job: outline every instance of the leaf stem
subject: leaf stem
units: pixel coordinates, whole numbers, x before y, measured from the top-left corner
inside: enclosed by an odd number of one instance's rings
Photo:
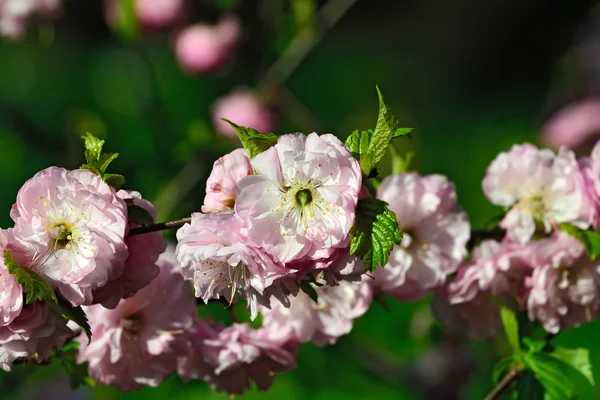
[[[509,371],[492,391],[484,400],[493,400],[498,399],[501,394],[506,390],[517,380],[522,376],[523,372],[523,368],[519,366],[513,366]]]

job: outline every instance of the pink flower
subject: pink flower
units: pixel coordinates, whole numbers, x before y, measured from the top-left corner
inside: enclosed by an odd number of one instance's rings
[[[17,196],[17,200],[11,211],[11,216],[15,222],[14,233],[14,245],[24,256],[19,262],[46,278],[69,300],[76,305],[93,303],[92,291],[119,277],[122,273],[124,262],[127,257],[127,247],[124,241],[127,218],[125,202],[117,197],[113,189],[98,176],[86,170],[68,171],[62,168],[50,167],[38,173],[24,184]]]
[[[298,348],[298,344],[289,330],[282,330],[276,331],[264,328],[257,330],[252,329],[248,324],[235,324],[219,331],[216,337],[204,341],[202,355],[206,364],[210,367],[209,373],[204,378],[214,390],[224,391],[230,394],[241,394],[251,387],[251,381],[255,383],[259,390],[266,390],[272,385],[275,374],[295,368],[296,364],[295,356]]]
[[[206,196],[202,208],[202,212],[206,213],[224,211],[234,208],[236,196],[235,189],[238,182],[245,177],[253,174],[252,168],[245,149],[237,149],[232,152],[220,158],[213,164],[213,168],[206,184]]]
[[[579,167],[582,174],[586,194],[592,206],[591,211],[594,230],[600,230],[600,142],[597,142],[593,149],[590,157],[585,157],[578,160]]]
[[[575,239],[563,233],[557,233],[553,237],[535,243],[536,268],[533,275],[527,282],[530,289],[527,304],[530,320],[537,319],[549,333],[557,333],[562,330],[588,322],[596,318],[600,309],[600,261],[592,261],[585,254],[582,245]]]
[[[305,292],[300,292],[297,296],[290,299],[291,305],[287,308],[275,300],[271,301],[271,309],[260,307],[263,318],[263,326],[273,331],[277,331],[291,328],[297,340],[302,343],[310,341],[321,347],[327,345],[334,344],[338,338],[349,333],[352,329],[354,319],[359,318],[368,310],[372,299],[372,290],[370,285],[363,281],[355,283],[342,282],[337,286],[330,286],[314,287],[319,297],[316,304]]]
[[[316,253],[343,246],[355,219],[355,212],[362,181],[360,166],[343,143],[333,135],[328,134],[320,136],[313,132],[309,136],[302,134],[290,134],[279,137],[277,144],[266,151],[255,156],[251,161],[253,168],[260,175],[246,177],[239,182],[235,209],[247,226],[249,239],[277,259],[284,263],[304,257],[316,258]]]
[[[274,132],[276,125],[276,118],[272,111],[268,108],[254,92],[246,89],[238,89],[217,100],[212,107],[211,111],[213,124],[216,130],[225,136],[237,139],[237,135],[232,127],[226,122],[221,119],[226,119],[240,126],[252,128],[260,132],[269,133]]]
[[[543,138],[546,143],[553,147],[558,148],[562,146],[573,148],[578,148],[595,138],[600,137],[600,99],[596,98],[587,98],[571,104],[561,110],[549,120],[543,128]]]
[[[6,326],[13,322],[20,314],[24,305],[23,298],[23,291],[21,285],[18,284],[15,276],[9,273],[7,267],[4,263],[3,253],[6,248],[8,243],[7,238],[7,232],[3,230],[0,230],[0,327]]]
[[[488,291],[495,296],[503,296],[507,303],[521,303],[525,293],[525,279],[533,273],[534,262],[531,247],[508,241],[502,243],[492,240],[486,240],[474,249],[471,260],[459,268],[457,275],[447,286],[449,302],[453,304],[458,304],[468,302],[474,299],[478,293]]]
[[[13,39],[17,39],[25,34],[29,21],[37,16],[50,16],[56,13],[60,7],[60,0],[2,0],[0,3],[0,34]]]
[[[509,153],[501,153],[490,165],[483,183],[484,192],[492,203],[510,209],[500,224],[507,232],[508,236],[521,243],[526,243],[536,231],[536,223],[542,225],[546,233],[550,232],[554,224],[566,222],[583,229],[590,226],[593,216],[589,200],[586,194],[583,178],[574,155],[570,150],[563,147],[557,155],[548,149],[540,150],[530,144],[514,145]]]
[[[193,281],[196,291],[196,296],[207,302],[211,299],[218,299],[222,296],[231,303],[241,297],[247,299],[253,320],[257,314],[257,306],[259,302],[268,304],[268,297],[263,296],[264,290],[272,284],[275,279],[288,273],[281,265],[277,264],[266,254],[258,248],[248,247],[241,221],[232,213],[215,214],[209,215],[194,213],[190,224],[186,224],[177,231],[178,244],[175,255],[185,279]]]
[[[494,296],[499,297],[506,305],[518,307],[525,302],[525,281],[533,272],[533,258],[531,248],[507,241],[501,243],[491,240],[486,240],[478,247],[474,249],[471,260],[459,268],[456,277],[439,292],[433,304],[434,314],[449,327],[455,329],[466,330],[473,338],[480,339],[492,337],[500,330],[501,325],[498,305],[494,300]]]
[[[158,257],[168,248],[161,232],[154,232],[141,235],[126,237],[125,242],[128,248],[129,255],[125,263],[122,275],[93,292],[94,302],[102,302],[103,307],[114,308],[121,299],[131,297],[148,284],[159,274],[160,270],[157,264]],[[143,208],[156,220],[156,209],[149,201],[142,199],[140,192],[120,190],[116,195],[120,198],[126,200],[130,199],[133,203],[127,207],[135,206]],[[139,225],[130,222],[127,227],[134,228]]]
[[[194,296],[178,271],[166,261],[159,259],[160,275],[133,297],[120,302],[113,311],[98,305],[85,308],[94,334],[90,345],[82,336],[78,362],[89,362],[89,374],[96,381],[105,385],[113,385],[123,390],[134,390],[145,386],[156,386],[165,378],[176,371],[178,358],[182,357],[188,353],[190,349],[186,333],[192,329],[196,320],[196,308]]]
[[[182,69],[189,73],[205,73],[213,71],[221,67],[227,62],[231,55],[232,51],[239,39],[241,29],[239,20],[235,16],[229,15],[220,20],[217,25],[196,24],[186,28],[178,34],[175,40],[175,52],[179,63]]]
[[[185,7],[186,0],[134,0],[136,16],[143,28],[150,29],[158,29],[167,27],[174,24],[182,17]],[[114,25],[124,17],[121,13],[124,11],[122,6],[117,7],[119,0],[105,0],[104,5],[105,17],[109,25]]]
[[[65,341],[73,332],[67,326],[67,320],[42,303],[36,302],[23,307],[22,311],[10,324],[0,327],[0,368],[6,371],[10,371],[13,363],[17,358],[24,358],[35,357],[36,362],[41,362],[47,359],[53,349],[62,347]]]
[[[460,263],[467,255],[466,245],[470,236],[470,226],[466,215],[457,205],[454,185],[441,175],[433,175],[422,177],[414,172],[386,177],[378,189],[378,198],[389,203],[389,208],[396,213],[400,227],[404,233],[400,246],[395,246],[385,267],[376,269],[374,285],[377,290],[385,292],[401,301],[421,299],[433,289],[444,284],[448,275],[454,272]]]

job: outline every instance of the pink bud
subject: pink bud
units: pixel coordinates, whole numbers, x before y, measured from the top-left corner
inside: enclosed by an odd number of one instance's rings
[[[135,0],[135,11],[138,20],[143,27],[149,29],[157,29],[166,27],[171,25],[178,21],[182,15],[184,10],[185,0]],[[105,17],[109,25],[114,25],[115,21],[119,19],[121,11],[115,0],[105,0]]]
[[[216,130],[223,135],[231,137],[237,137],[232,127],[227,122],[220,120],[223,118],[231,121],[238,125],[252,128],[262,132],[269,133],[275,130],[276,118],[272,111],[266,107],[255,93],[249,90],[243,89],[239,89],[219,99],[214,103],[212,108],[213,122]]]
[[[226,16],[216,25],[197,24],[188,27],[178,34],[175,41],[175,50],[178,61],[182,69],[189,73],[204,73],[216,70],[225,64],[229,57],[239,38],[241,29],[239,21],[236,16]]]
[[[563,146],[573,148],[577,148],[589,142],[592,142],[592,139],[600,137],[600,99],[596,98],[589,98],[569,105],[561,110],[548,121],[543,129],[544,141],[549,145],[556,148]]]

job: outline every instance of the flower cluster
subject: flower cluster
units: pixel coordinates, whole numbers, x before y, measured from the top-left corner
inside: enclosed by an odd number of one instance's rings
[[[207,183],[207,194],[202,209],[206,214],[193,214],[191,223],[184,226],[177,233],[178,243],[176,257],[185,278],[193,281],[197,296],[206,301],[223,298],[230,303],[241,297],[247,299],[253,318],[257,315],[259,304],[269,309],[272,295],[288,306],[287,295],[297,293],[301,281],[339,265],[339,252],[348,247],[350,230],[354,223],[358,196],[362,182],[360,167],[345,145],[332,135],[292,134],[280,136],[274,146],[249,160],[242,150],[237,150],[216,161]]]
[[[598,229],[600,174],[600,144],[595,147],[591,157],[577,159],[570,150],[563,148],[556,154],[548,150],[541,150],[530,144],[514,145],[509,152],[500,154],[492,163],[483,182],[484,192],[492,203],[505,207],[506,213],[499,225],[507,232],[501,241],[485,240],[474,250],[470,261],[462,264],[453,280],[441,290],[434,304],[434,312],[449,326],[468,330],[472,336],[481,338],[494,336],[501,327],[499,309],[495,299],[500,300],[506,307],[526,311],[531,321],[538,321],[548,332],[555,333],[597,318],[600,307],[600,262],[595,260],[595,254],[589,254],[576,236],[597,235],[591,228]]]

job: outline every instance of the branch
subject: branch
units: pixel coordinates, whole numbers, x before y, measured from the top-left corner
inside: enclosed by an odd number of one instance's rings
[[[143,226],[136,228],[130,230],[127,236],[135,236],[147,233],[155,232],[170,229],[174,229],[179,228],[186,224],[191,222],[191,217],[187,217],[178,220],[165,222],[149,225]]]
[[[494,228],[490,230],[476,230],[472,231],[470,239],[467,244],[467,248],[471,249],[475,247],[480,241],[488,239],[500,240],[504,238],[506,231],[500,228]]]
[[[515,366],[509,370],[509,371],[504,377],[492,391],[484,400],[495,400],[507,389],[523,375],[523,371],[522,367]]]

